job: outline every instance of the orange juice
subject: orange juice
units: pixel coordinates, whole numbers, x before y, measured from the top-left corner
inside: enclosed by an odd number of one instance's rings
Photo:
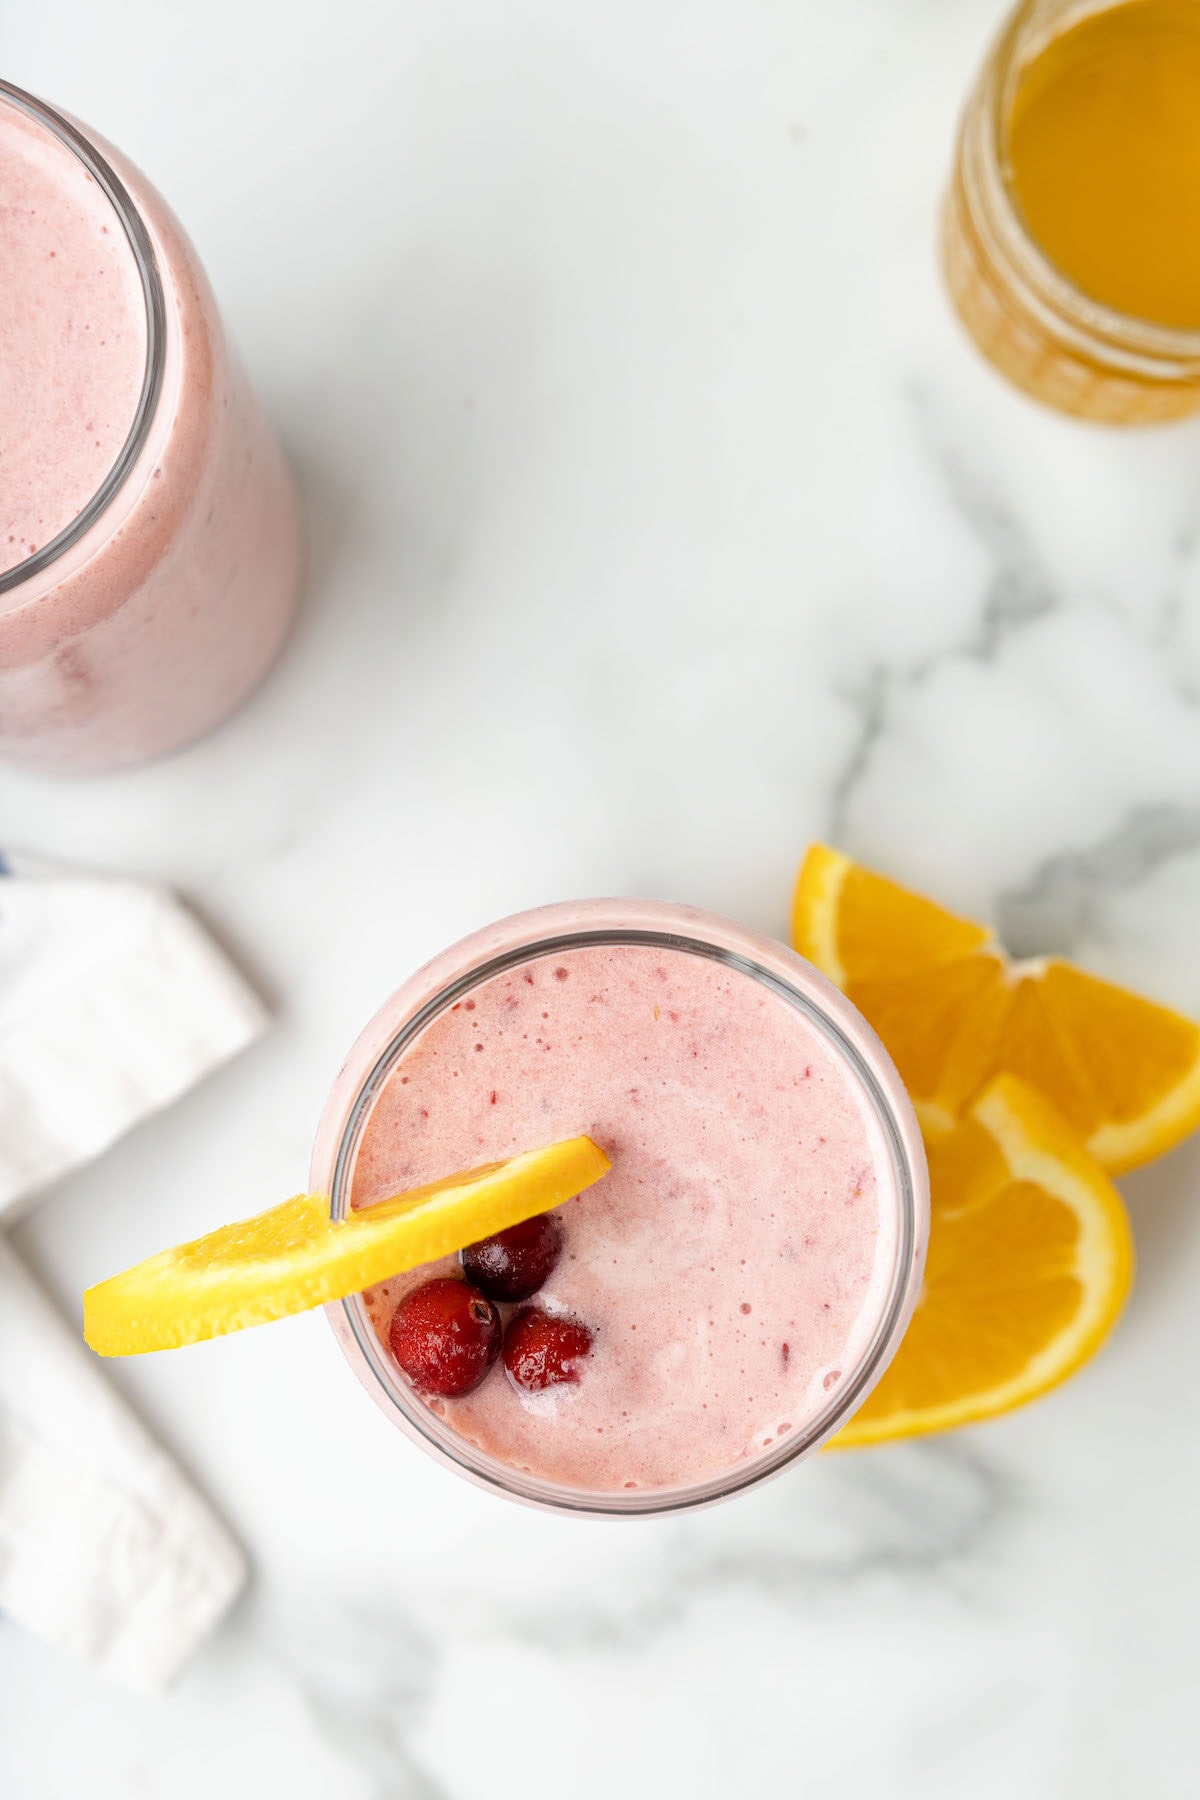
[[[1061,273],[1090,298],[1127,315],[1179,329],[1200,329],[1200,5],[1194,0],[1131,0],[1086,17],[1053,38],[1019,75],[1008,126],[1008,178],[1030,234]]]
[[[1200,0],[1124,0],[1088,7],[1077,0],[1021,0],[1004,23],[966,102],[943,220],[943,264],[951,300],[982,353],[1019,388],[1061,411],[1114,424],[1174,419],[1200,408]]]

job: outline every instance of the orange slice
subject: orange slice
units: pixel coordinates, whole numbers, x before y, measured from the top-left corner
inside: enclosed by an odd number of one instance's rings
[[[908,1088],[927,1138],[949,1130],[993,1075],[1004,1071],[1022,1078],[1048,1097],[1098,1162],[1111,1172],[1122,1172],[1165,1152],[1200,1124],[1200,1027],[1187,1018],[1082,971],[1059,957],[1013,962],[984,927],[956,916],[853,862],[841,853],[819,845],[810,849],[800,872],[793,905],[793,943],[846,992],[880,1034]]]
[[[252,1218],[160,1253],[84,1292],[84,1338],[100,1355],[117,1356],[171,1348],[274,1320],[342,1298],[396,1274],[427,1263],[559,1205],[605,1175],[610,1160],[590,1138],[581,1136],[455,1175],[389,1199],[334,1223],[325,1197],[303,1194]]]
[[[1117,1191],[1079,1145],[1070,1128],[1033,1089],[1006,1074],[994,1079],[959,1125],[930,1149],[931,1231],[923,1288],[913,1320],[891,1365],[864,1404],[832,1442],[845,1448],[944,1430],[1006,1412],[1046,1392],[1076,1370],[1103,1342],[1120,1312],[1132,1279],[1133,1247],[1127,1216]]]

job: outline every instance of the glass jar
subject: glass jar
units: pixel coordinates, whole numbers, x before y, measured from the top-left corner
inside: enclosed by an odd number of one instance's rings
[[[11,525],[0,566],[0,755],[64,773],[112,768],[156,756],[199,736],[236,708],[260,680],[281,646],[296,604],[302,561],[298,506],[282,455],[226,342],[210,290],[192,247],[160,197],[120,154],[32,96],[0,82],[0,138],[9,206],[10,284],[2,306],[18,349],[0,375],[8,413],[26,414],[16,453],[0,460],[0,513],[12,521],[24,508],[26,541]],[[29,519],[51,518],[45,542]],[[14,195],[23,181],[25,232]],[[55,306],[62,315],[48,333],[44,320]],[[89,482],[71,495],[72,478]]]
[[[1026,67],[1065,29],[1111,5],[1065,0],[1022,0],[1003,25],[967,101],[960,126],[956,163],[944,207],[942,237],[943,266],[952,301],[968,331],[988,359],[1020,389],[1063,412],[1102,422],[1136,424],[1177,418],[1200,408],[1200,332],[1163,327],[1117,312],[1084,295],[1056,269],[1029,234],[1015,201],[1006,166],[1009,121],[1018,83]]]
[[[636,1489],[582,1488],[525,1471],[468,1441],[416,1395],[381,1342],[363,1295],[329,1306],[329,1321],[355,1373],[389,1419],[439,1461],[479,1485],[543,1508],[595,1515],[656,1515],[715,1502],[759,1483],[812,1453],[857,1409],[885,1369],[903,1335],[920,1286],[928,1228],[927,1176],[920,1136],[906,1093],[883,1047],[854,1007],[808,964],[783,945],[702,911],[657,901],[614,900],[555,905],[504,921],[450,948],[412,977],[369,1023],[342,1068],[319,1126],[311,1170],[311,1191],[330,1194],[332,1216],[342,1219],[350,1209],[356,1164],[373,1109],[401,1061],[431,1024],[450,1009],[472,1009],[472,996],[483,984],[518,970],[532,980],[532,964],[580,949],[642,946],[701,957],[796,1008],[830,1048],[870,1126],[879,1192],[887,1191],[887,1250],[851,1365],[840,1371],[836,1387],[827,1379],[816,1410],[787,1435],[713,1476]],[[637,1044],[629,1044],[630,1068],[637,1067]]]

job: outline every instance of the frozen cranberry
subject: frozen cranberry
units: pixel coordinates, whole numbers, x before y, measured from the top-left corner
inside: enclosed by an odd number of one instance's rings
[[[420,1391],[447,1397],[461,1396],[478,1385],[497,1357],[501,1344],[501,1323],[495,1307],[475,1286],[450,1277],[431,1280],[407,1295],[395,1312],[389,1330],[389,1344],[398,1364]]]
[[[553,1215],[543,1213],[465,1248],[460,1255],[466,1278],[495,1301],[515,1302],[526,1299],[542,1286],[558,1261],[562,1245],[561,1225]]]
[[[504,1335],[504,1361],[509,1374],[517,1386],[528,1391],[539,1391],[556,1384],[579,1381],[578,1365],[590,1352],[593,1340],[590,1329],[578,1321],[530,1307],[521,1309],[510,1321]]]

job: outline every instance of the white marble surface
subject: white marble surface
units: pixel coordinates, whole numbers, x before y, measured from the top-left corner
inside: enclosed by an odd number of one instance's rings
[[[437,947],[492,916],[555,897],[623,891],[683,897],[781,931],[796,857],[816,833],[1005,926],[1019,948],[1053,947],[1200,1010],[1200,428],[1115,436],[1046,416],[1000,385],[962,342],[937,286],[931,231],[957,107],[999,8],[989,0],[507,1],[211,0],[207,7],[49,0],[5,18],[5,73],[87,117],[144,164],[187,221],[304,481],[314,563],[307,610],[278,675],[233,725],[186,755],[130,776],[73,784],[0,773],[0,841],[177,883],[261,983],[279,1012],[271,1039],[45,1201],[18,1242],[68,1310],[88,1280],[300,1185],[314,1122],[341,1053],[391,985]],[[1197,1382],[1200,1145],[1129,1181],[1142,1269],[1129,1315],[1103,1358],[1038,1408],[951,1439],[822,1461],[705,1517],[623,1528],[529,1515],[452,1480],[385,1428],[316,1316],[115,1370],[117,1379],[220,1505],[254,1556],[255,1588],[168,1699],[136,1702],[0,1626],[0,1790],[7,1799],[444,1800],[731,1794],[1055,1800],[1195,1794]]]

